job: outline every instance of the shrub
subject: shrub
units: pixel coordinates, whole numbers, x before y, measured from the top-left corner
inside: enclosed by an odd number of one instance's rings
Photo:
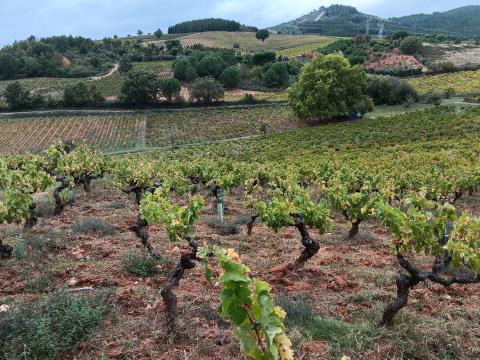
[[[454,72],[458,70],[458,68],[451,62],[437,62],[439,63],[434,63],[429,67],[432,72],[439,73]]]
[[[275,52],[258,52],[260,53],[255,53],[252,58],[252,61],[253,65],[263,65],[268,63],[273,62],[276,60],[276,56]]]
[[[257,99],[255,98],[253,94],[247,93],[242,97],[243,98],[239,101],[243,104],[253,104],[257,103]]]
[[[193,66],[190,66],[186,69],[185,74],[185,80],[188,82],[192,82],[196,80],[198,76],[198,74],[196,70]]]
[[[116,233],[116,230],[114,226],[96,218],[92,218],[84,221],[80,223],[74,224],[72,227],[72,232],[75,234],[83,234],[87,233],[94,232],[102,236],[108,235],[112,235]]]
[[[400,46],[401,51],[406,54],[410,54],[412,55],[416,53],[421,50],[422,46],[422,43],[420,39],[416,37],[412,36],[408,36],[401,41]]]
[[[146,105],[155,103],[158,94],[159,84],[158,78],[153,74],[143,71],[137,71],[135,72],[129,72],[127,78],[124,82],[122,89],[122,99],[124,103],[131,105]]]
[[[173,71],[174,69],[174,77],[180,80],[187,80],[187,69],[192,68],[191,64],[188,59],[179,59],[181,60],[177,60],[174,64]]]
[[[74,296],[65,290],[55,294],[46,296],[37,301],[21,303],[15,310],[0,314],[0,359],[30,359],[45,360],[58,358],[66,354],[77,344],[88,339],[93,334],[109,311],[109,297],[107,293],[103,292],[95,296]]]
[[[224,89],[222,85],[218,82],[213,79],[209,78],[202,78],[196,80],[192,85],[190,91],[190,95],[192,99],[199,103],[212,103],[219,100],[223,98],[224,94]]]
[[[137,253],[130,252],[125,254],[122,261],[122,266],[123,270],[127,272],[138,276],[144,278],[150,277],[154,276],[158,274],[158,269],[159,261],[155,259],[145,252]]]
[[[415,89],[410,84],[403,80],[388,76],[372,76],[368,78],[367,88],[366,91],[367,95],[371,97],[376,105],[388,104],[389,105],[401,104],[406,102],[410,99],[417,99],[418,95]]]
[[[78,81],[78,82],[71,84],[66,85],[64,92],[64,102],[66,106],[76,106],[80,107],[90,105],[98,105],[104,102],[104,99],[100,92],[94,83],[88,83],[85,81]]]
[[[263,80],[266,86],[270,88],[274,88],[281,87],[288,84],[289,79],[289,75],[287,65],[283,63],[273,63],[272,65],[268,66],[268,70],[265,71],[263,75]]]
[[[200,61],[197,65],[196,68],[198,75],[202,77],[212,77],[216,79],[221,75],[225,67],[224,61],[221,57],[216,55],[211,54],[204,57]]]
[[[226,88],[235,88],[239,83],[241,79],[240,72],[237,66],[233,65],[224,70],[220,76],[219,80],[225,87]]]
[[[28,90],[25,90],[20,82],[14,82],[7,85],[4,92],[4,96],[10,110],[26,110],[31,108],[34,102],[34,99]],[[36,97],[35,102],[39,102],[40,97]]]
[[[181,85],[179,81],[177,79],[173,78],[168,78],[170,79],[164,79],[160,81],[160,90],[162,94],[168,101],[172,101],[173,98],[179,96],[181,91]]]
[[[126,55],[123,55],[119,62],[119,71],[123,73],[127,73],[128,72],[133,68],[133,64],[129,56],[125,54]]]
[[[234,43],[233,46],[234,49],[240,49],[240,44],[238,43]]]
[[[451,88],[447,88],[444,92],[444,98],[446,99],[450,99],[451,97],[455,96],[456,93],[455,89]]]
[[[18,236],[16,236],[15,240],[15,244],[14,246],[12,255],[15,259],[20,260],[21,260],[25,259],[26,255],[25,245],[25,241],[22,237]]]
[[[440,106],[442,101],[442,97],[439,93],[435,91],[431,91],[425,95],[425,102],[428,104],[432,104],[436,107]]]

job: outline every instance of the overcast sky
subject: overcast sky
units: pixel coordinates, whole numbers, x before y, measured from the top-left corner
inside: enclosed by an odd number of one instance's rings
[[[15,40],[22,40],[33,34],[38,37],[54,35],[78,35],[95,38],[102,38],[108,36],[134,34],[139,28],[146,33],[152,32],[159,27],[165,31],[169,26],[181,21],[209,17],[219,17],[231,19],[259,27],[267,27],[296,18],[324,5],[330,5],[341,1],[294,0],[93,0],[0,0],[0,46],[12,43]],[[408,0],[391,2],[393,0],[346,0],[340,3],[356,6],[360,11],[383,17],[392,17],[422,12],[426,13],[448,10],[460,6],[478,4],[478,1],[458,0]]]

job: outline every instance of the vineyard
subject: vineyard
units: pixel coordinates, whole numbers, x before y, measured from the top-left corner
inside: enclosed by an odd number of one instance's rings
[[[147,146],[159,147],[188,144],[209,141],[258,135],[262,134],[262,125],[265,125],[265,133],[274,133],[308,126],[309,124],[296,118],[288,106],[270,106],[244,107],[210,109],[187,110],[152,113],[147,117]]]
[[[480,92],[480,71],[461,71],[463,72],[447,73],[436,75],[432,75],[409,79],[408,82],[420,93],[424,94],[433,91],[443,92],[448,89],[453,89],[458,94],[475,94]]]
[[[480,252],[480,109],[457,110],[450,106],[389,117],[325,125],[267,136],[175,148],[145,154],[106,157],[82,143],[53,146],[37,155],[6,157],[0,161],[0,182],[5,195],[0,208],[4,236],[0,242],[0,354],[6,358],[40,358],[60,338],[64,346],[60,356],[73,352],[78,359],[108,358],[158,358],[158,359],[478,359]],[[47,302],[63,317],[62,328],[48,322],[49,313],[41,304]],[[287,110],[261,107],[264,118],[286,117]],[[169,113],[147,115],[147,123],[173,121]],[[78,347],[59,336],[75,329]],[[90,302],[77,304],[71,294],[85,293]],[[242,109],[231,108],[227,114],[212,114],[217,120]],[[153,138],[166,138],[160,127]]]
[[[255,33],[249,32],[205,32],[192,34],[178,38],[180,40],[183,47],[189,47],[195,45],[202,45],[211,48],[233,48],[233,44],[238,44],[243,51],[252,51],[273,50],[271,49],[279,50],[307,45],[315,45],[317,48],[323,46],[332,40],[329,38],[313,35],[281,35],[271,34],[270,37],[263,42],[255,38]],[[160,40],[155,43],[160,43]]]
[[[57,116],[37,118],[17,118],[0,120],[0,154],[15,153],[38,152],[44,150],[55,143],[68,141],[77,143],[84,140],[93,146],[105,149],[132,148],[142,145],[145,131],[145,122],[143,117],[132,115],[88,115],[86,116]]]

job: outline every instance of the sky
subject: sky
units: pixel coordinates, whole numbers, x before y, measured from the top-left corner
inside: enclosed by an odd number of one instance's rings
[[[457,0],[406,0],[394,2],[390,0],[339,0],[330,2],[314,0],[162,0],[0,0],[0,47],[9,44],[16,40],[22,40],[31,35],[38,37],[57,35],[69,35],[89,37],[99,39],[115,35],[122,36],[135,33],[140,29],[146,34],[160,28],[165,32],[169,26],[187,20],[210,17],[220,17],[239,21],[244,24],[256,26],[262,28],[271,26],[294,19],[322,6],[327,6],[333,3],[340,3],[357,7],[360,11],[386,18],[424,12],[443,11],[465,5],[474,5],[479,1]]]

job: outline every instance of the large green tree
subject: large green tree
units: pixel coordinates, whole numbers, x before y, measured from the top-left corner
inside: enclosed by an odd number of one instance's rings
[[[309,118],[319,118],[324,119],[353,112],[365,113],[372,108],[372,102],[370,98],[365,95],[367,80],[367,76],[364,70],[359,66],[351,66],[349,62],[341,55],[335,54],[329,55],[321,55],[317,57],[310,63],[304,66],[299,77],[299,81],[290,87],[288,94],[289,102],[297,116],[304,119]]]
[[[159,79],[153,74],[142,71],[134,71],[128,73],[128,77],[124,82],[122,89],[122,99],[126,104],[133,105],[145,105],[152,104],[156,101],[159,89]]]

